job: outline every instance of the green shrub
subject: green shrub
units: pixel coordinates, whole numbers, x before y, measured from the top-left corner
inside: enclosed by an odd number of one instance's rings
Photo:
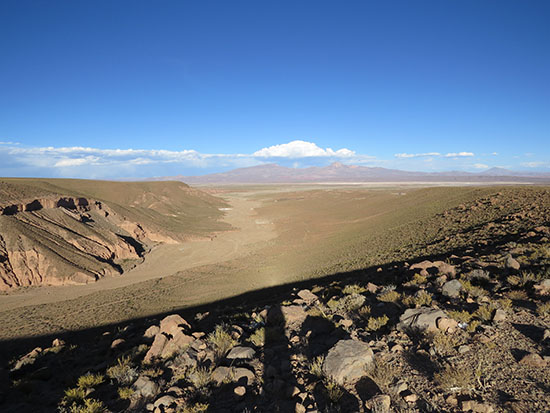
[[[388,323],[389,319],[386,315],[384,315],[380,317],[370,317],[368,320],[367,326],[367,330],[372,331],[377,331]]]

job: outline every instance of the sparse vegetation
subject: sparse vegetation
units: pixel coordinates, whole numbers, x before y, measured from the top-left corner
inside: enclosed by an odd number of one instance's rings
[[[87,374],[80,377],[79,376],[78,383],[78,387],[85,390],[94,388],[99,385],[103,383],[105,379],[103,375],[99,374]]]
[[[372,331],[376,331],[380,329],[386,325],[390,319],[385,315],[378,317],[371,317],[368,319],[367,330]]]
[[[236,341],[232,338],[225,325],[217,325],[213,332],[208,335],[207,341],[214,348],[216,358],[219,359],[225,356],[230,349],[236,345]]]
[[[314,376],[318,378],[322,378],[324,375],[322,369],[323,364],[324,360],[324,356],[317,356],[310,364],[309,368],[309,372]]]
[[[468,392],[474,389],[474,379],[473,372],[469,369],[463,366],[447,365],[441,371],[434,374],[434,379],[439,386],[445,390],[450,391],[464,391]]]

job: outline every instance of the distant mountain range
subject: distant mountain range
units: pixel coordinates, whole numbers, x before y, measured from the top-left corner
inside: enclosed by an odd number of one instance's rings
[[[199,176],[185,176],[181,175],[168,177],[151,178],[148,180],[176,180],[191,184],[283,183],[334,183],[357,182],[411,182],[415,181],[430,182],[503,182],[530,182],[539,183],[550,182],[550,173],[534,173],[516,172],[501,168],[492,168],[479,173],[473,173],[457,171],[441,172],[415,172],[384,168],[349,165],[337,162],[325,167],[291,168],[273,164],[265,164],[251,167],[235,169],[227,172],[210,174]]]

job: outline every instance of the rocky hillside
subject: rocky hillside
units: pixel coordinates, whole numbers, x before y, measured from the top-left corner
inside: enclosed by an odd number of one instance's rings
[[[26,286],[71,284],[92,282],[104,276],[117,275],[140,262],[151,246],[160,242],[175,242],[187,236],[200,235],[204,232],[224,228],[216,220],[221,216],[218,207],[224,205],[220,200],[177,182],[159,182],[153,184],[55,180],[12,180],[0,180],[0,291]],[[200,208],[201,213],[195,216],[198,224],[190,225],[189,215],[196,214]]]
[[[14,357],[3,371],[3,411],[114,412],[391,412],[550,412],[550,226],[547,194],[541,193],[540,203],[529,210],[514,212],[488,226],[463,228],[476,243],[459,252],[419,257],[409,262],[404,261],[265,291],[260,295],[244,295],[229,302],[105,329],[77,342],[68,335]],[[490,204],[490,200],[457,208],[467,216]]]

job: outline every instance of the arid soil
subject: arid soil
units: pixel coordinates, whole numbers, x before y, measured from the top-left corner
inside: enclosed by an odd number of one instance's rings
[[[63,331],[50,324],[50,334],[32,339],[19,338],[3,343],[9,358],[2,372],[4,411],[115,412],[277,412],[550,412],[550,192],[549,188],[520,188],[424,189],[408,193],[356,191],[297,191],[256,194],[265,205],[257,210],[260,217],[270,216],[279,236],[246,256],[247,271],[241,258],[110,291],[122,299],[106,311],[91,307],[81,314],[92,312],[103,321],[119,305],[130,315],[156,307],[158,315],[80,331]],[[288,259],[288,285],[268,287],[198,307],[175,304],[195,288],[224,289],[227,296],[244,287],[243,280],[283,271],[272,263]],[[345,272],[295,282],[296,271],[309,267],[306,278],[335,267],[339,259]],[[56,304],[59,313],[86,302],[87,297]],[[55,305],[26,308],[32,318]],[[309,262],[306,267],[298,264],[300,256]],[[64,320],[53,312],[49,321]],[[17,317],[19,309],[3,313]],[[4,325],[16,330],[6,317]]]
[[[268,241],[276,236],[272,223],[265,219],[258,219],[255,209],[261,205],[258,201],[250,200],[246,196],[229,195],[224,198],[229,203],[223,208],[225,215],[222,220],[232,229],[182,241],[175,241],[156,244],[144,257],[143,262],[121,275],[105,277],[93,283],[67,286],[47,286],[14,291],[0,297],[0,309],[4,310],[51,303],[74,299],[97,292],[126,287],[138,283],[159,278],[170,276],[178,272],[195,267],[223,262],[250,253],[261,246],[264,242]]]

